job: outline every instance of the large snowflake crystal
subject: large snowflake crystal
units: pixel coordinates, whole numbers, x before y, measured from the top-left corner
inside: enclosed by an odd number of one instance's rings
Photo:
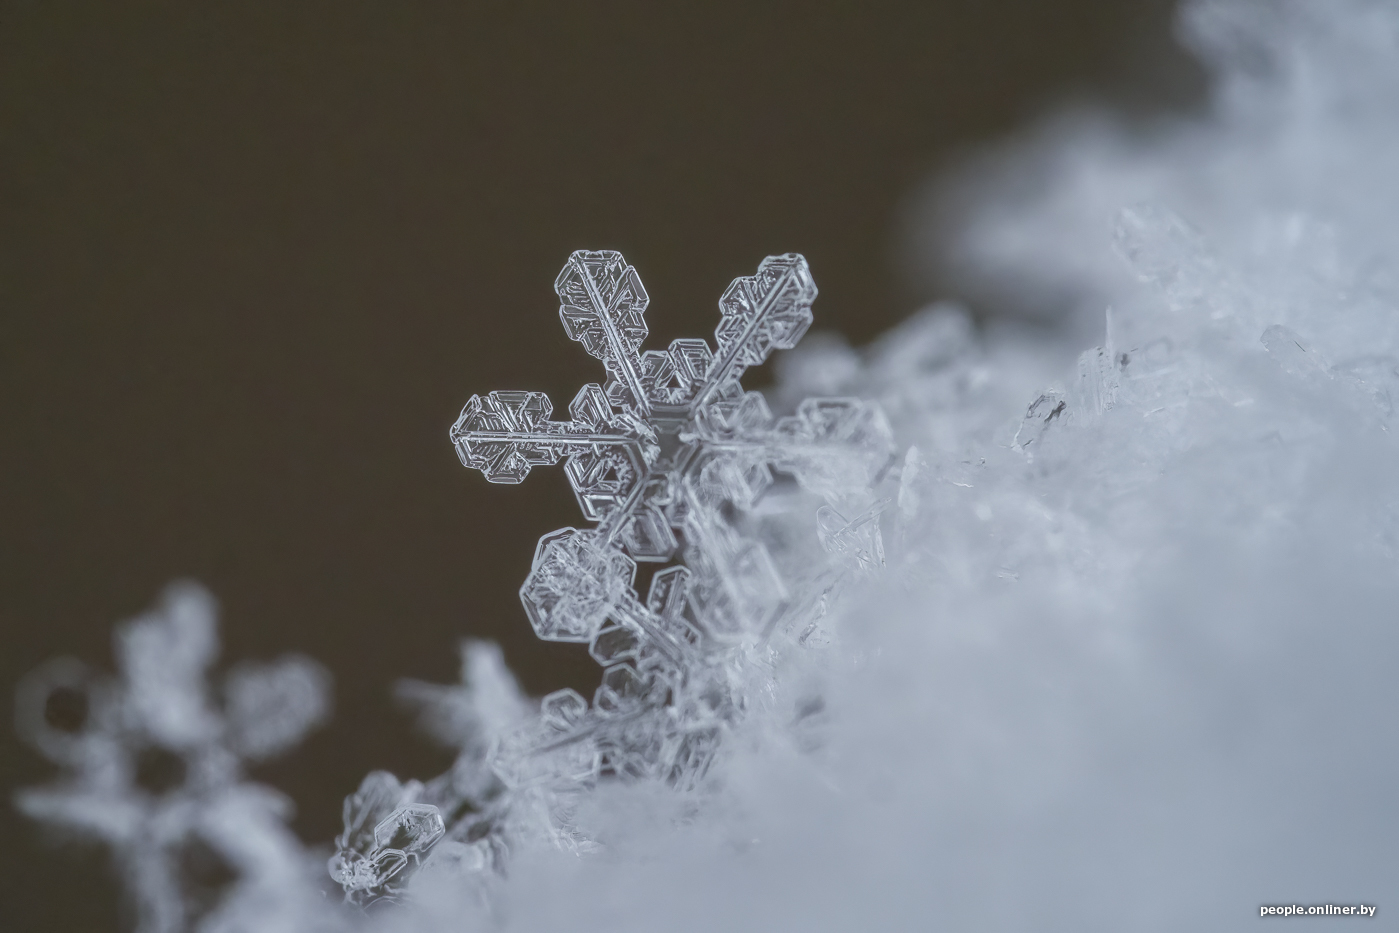
[[[781,470],[823,497],[843,499],[867,490],[890,456],[890,433],[878,408],[855,399],[807,400],[790,416],[774,419],[762,394],[742,391],[739,380],[746,368],[763,363],[773,350],[793,348],[812,322],[811,304],[818,293],[804,258],[794,253],[767,258],[754,276],[736,278],[720,300],[721,320],[716,330],[717,353],[702,339],[675,339],[667,351],[641,351],[648,297],[635,271],[618,252],[576,252],[555,281],[564,331],[606,366],[608,382],[583,386],[569,406],[570,421],[549,421],[553,406],[542,392],[495,392],[471,398],[450,433],[462,462],[497,483],[520,483],[532,467],[566,459],[565,471],[586,519],[599,523],[591,530],[564,529],[542,538],[521,598],[540,638],[593,643],[608,620],[644,635],[655,651],[675,659],[701,634],[719,640],[764,634],[782,613],[787,591],[761,543],[735,539],[723,509],[752,510]],[[683,551],[684,563],[699,574],[659,575],[645,605],[630,590],[636,561],[667,562]],[[685,611],[666,616],[653,611],[657,584]]]
[[[72,659],[56,659],[29,675],[17,693],[17,722],[22,735],[66,773],[49,786],[21,790],[16,805],[30,817],[107,844],[134,904],[138,933],[219,933],[226,930],[298,931],[315,904],[308,894],[309,863],[285,823],[291,803],[271,789],[242,780],[242,763],[267,759],[290,748],[327,714],[328,677],[316,662],[294,655],[263,665],[238,665],[227,674],[219,698],[206,687],[206,672],[218,652],[213,599],[196,584],[178,584],[167,589],[159,609],[126,624],[118,632],[115,645],[120,677],[103,676]]]
[[[676,339],[667,350],[642,350],[648,297],[634,269],[615,251],[573,253],[555,283],[564,331],[607,369],[606,383],[583,385],[568,407],[569,420],[551,420],[553,405],[543,392],[499,391],[470,398],[450,434],[461,461],[496,483],[520,483],[533,467],[565,461],[564,468],[590,529],[565,528],[542,537],[520,596],[532,627],[542,639],[584,643],[605,671],[591,703],[570,689],[544,697],[539,712],[507,727],[501,715],[461,731],[462,755],[452,773],[423,786],[373,774],[346,806],[346,834],[332,871],[359,903],[394,894],[407,878],[405,851],[423,852],[445,836],[453,860],[476,865],[492,864],[508,838],[531,833],[570,848],[590,845],[569,823],[570,799],[601,777],[661,780],[685,789],[702,778],[725,729],[741,716],[753,670],[747,659],[778,632],[806,638],[841,578],[883,562],[875,486],[891,463],[891,434],[879,407],[854,399],[811,399],[785,417],[774,417],[762,394],[741,389],[740,375],[778,349],[792,348],[808,329],[817,290],[803,256],[791,254],[766,258],[754,276],[736,278],[722,297],[714,349],[703,339]],[[426,803],[446,817],[405,832],[393,820]],[[481,683],[502,676],[480,664],[457,691],[468,701]],[[644,599],[634,587],[639,562],[659,563]],[[371,838],[398,834],[394,855]],[[763,539],[784,542],[776,558]],[[787,522],[775,533],[773,513]],[[787,546],[794,536],[811,546]]]

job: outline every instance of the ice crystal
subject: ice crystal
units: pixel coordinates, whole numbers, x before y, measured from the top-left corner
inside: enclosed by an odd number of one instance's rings
[[[430,851],[438,869],[478,872],[502,868],[507,848],[504,836],[505,786],[489,767],[491,757],[502,736],[525,720],[531,709],[505,665],[498,646],[469,640],[462,647],[462,684],[450,688],[407,680],[399,685],[399,697],[420,709],[424,725],[434,737],[459,751],[452,770],[425,784],[414,780],[401,782],[389,772],[375,771],[366,777],[357,792],[344,801],[344,828],[329,866],[332,878],[344,887],[348,901],[363,906],[400,895]]]
[[[812,624],[818,603],[791,597],[793,585],[829,593],[850,570],[876,570],[883,562],[878,502],[871,491],[892,464],[891,432],[877,405],[852,398],[804,399],[790,416],[774,417],[762,394],[741,389],[743,371],[796,344],[810,325],[817,290],[803,256],[769,256],[752,276],[736,278],[722,296],[714,350],[704,339],[675,339],[667,350],[644,350],[648,296],[634,268],[618,253],[577,251],[555,280],[564,332],[605,365],[607,381],[583,386],[568,407],[569,421],[551,421],[552,403],[542,392],[496,391],[469,399],[450,434],[461,462],[496,483],[520,483],[533,467],[565,461],[564,470],[590,528],[564,528],[542,537],[519,596],[540,639],[585,643],[604,672],[591,704],[571,689],[545,696],[539,712],[487,744],[469,739],[450,780],[401,787],[390,775],[374,774],[346,804],[345,831],[330,871],[360,902],[391,896],[440,837],[478,846],[472,866],[498,865],[510,834],[531,834],[574,849],[592,845],[571,823],[567,801],[600,779],[655,779],[684,790],[701,781],[725,731],[744,711],[745,653],[769,641],[774,631],[802,633]],[[832,557],[785,578],[749,515],[784,476],[822,503],[808,531]],[[472,664],[472,648],[463,674],[467,690],[507,676],[497,661]],[[529,827],[512,811],[511,800],[529,798],[546,817]],[[638,562],[659,563],[644,600],[634,588]],[[401,825],[426,802],[440,817]],[[379,837],[407,839],[407,848],[388,847]],[[848,520],[835,507],[854,510]]]
[[[307,905],[307,865],[298,843],[285,826],[291,804],[271,789],[241,780],[242,763],[271,758],[292,746],[327,714],[328,678],[319,665],[301,656],[288,656],[268,664],[236,666],[224,679],[221,704],[205,685],[206,671],[216,658],[215,608],[211,596],[192,583],[169,587],[158,609],[126,624],[116,636],[117,678],[96,673],[74,659],[56,659],[31,674],[19,688],[16,717],[21,734],[65,773],[55,784],[21,791],[16,803],[29,816],[107,844],[133,901],[140,933],[175,933],[195,928],[210,932],[259,920],[262,930],[296,930]]]

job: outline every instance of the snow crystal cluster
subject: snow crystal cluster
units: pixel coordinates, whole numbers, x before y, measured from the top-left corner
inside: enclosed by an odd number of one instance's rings
[[[1371,904],[1383,922],[1399,864],[1395,711],[1399,706],[1399,221],[1399,8],[1386,0],[1203,0],[1183,8],[1181,34],[1213,74],[1206,109],[1146,129],[1082,114],[1050,120],[959,179],[953,252],[969,283],[1042,321],[1036,329],[938,304],[862,351],[820,334],[778,359],[779,384],[763,395],[739,388],[740,373],[803,336],[816,290],[800,256],[772,257],[724,293],[716,337],[644,352],[646,292],[618,253],[574,253],[556,282],[565,331],[605,366],[605,382],[583,387],[558,422],[542,393],[496,392],[471,398],[451,434],[462,462],[496,482],[520,482],[532,467],[561,461],[589,526],[544,536],[520,596],[540,637],[586,643],[603,670],[597,694],[523,698],[493,645],[467,644],[460,686],[405,685],[434,731],[460,749],[451,771],[424,783],[375,772],[349,798],[331,870],[346,903],[321,898],[310,853],[286,831],[277,795],[241,781],[238,763],[280,752],[323,715],[323,673],[304,659],[233,670],[217,702],[203,680],[214,651],[210,602],[188,587],[118,633],[119,678],[56,662],[21,685],[20,728],[66,775],[18,798],[26,813],[106,840],[129,884],[143,930],[411,929],[612,930],[1164,930],[1242,928],[1267,904]],[[221,887],[192,883],[183,866],[202,848],[228,868]],[[1063,345],[1092,330],[1097,346],[1064,356]]]
[[[791,349],[809,328],[816,289],[804,258],[794,254],[767,258],[754,276],[737,278],[721,297],[716,354],[704,339],[676,339],[667,350],[642,351],[648,297],[636,272],[618,252],[575,252],[555,281],[565,332],[605,365],[607,382],[583,385],[569,406],[570,421],[548,420],[553,408],[544,392],[496,391],[470,399],[450,433],[462,463],[498,483],[520,483],[532,467],[560,461],[591,529],[565,528],[542,537],[520,596],[535,632],[541,639],[585,643],[604,671],[591,704],[571,688],[548,694],[533,713],[512,693],[495,651],[468,646],[462,697],[410,688],[434,710],[457,702],[459,725],[444,736],[463,748],[453,770],[424,786],[376,771],[345,804],[345,831],[330,870],[354,901],[365,904],[401,892],[419,865],[501,873],[510,848],[540,841],[581,853],[598,845],[576,823],[577,798],[601,780],[655,780],[684,791],[702,780],[723,734],[766,687],[776,655],[807,643],[836,592],[851,572],[883,566],[875,484],[890,473],[892,441],[879,407],[851,398],[805,399],[792,415],[774,419],[762,394],[742,391],[739,376],[778,349]],[[634,588],[638,561],[656,564],[644,602]]]

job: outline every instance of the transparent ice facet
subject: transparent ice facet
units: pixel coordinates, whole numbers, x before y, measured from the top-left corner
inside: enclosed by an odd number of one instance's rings
[[[672,342],[668,351],[648,351],[641,356],[642,381],[648,399],[653,406],[675,407],[689,404],[704,385],[713,357],[708,344],[702,339],[677,339]]]
[[[570,457],[565,466],[565,472],[574,491],[585,518],[595,521],[602,520],[611,511],[623,503],[627,495],[640,480],[645,465],[635,451],[624,447],[599,447],[582,451]]]
[[[589,642],[604,623],[613,607],[630,585],[635,573],[635,563],[618,549],[607,544],[597,533],[565,528],[540,539],[530,574],[521,590],[521,598],[537,635],[544,640]]]
[[[605,429],[612,416],[612,408],[599,384],[589,383],[582,387],[569,406],[569,412],[574,424],[591,430]]]
[[[445,825],[437,807],[416,801],[424,792],[424,786],[415,780],[403,784],[389,772],[377,771],[367,775],[357,792],[346,799],[344,806],[344,832],[336,840],[338,851],[327,864],[331,877],[345,888],[347,900],[362,905],[399,893],[429,850],[445,834]]]
[[[562,790],[586,786],[598,775],[599,755],[596,743],[596,721],[584,697],[571,690],[561,690],[546,697],[538,719],[526,723],[502,738],[490,764],[494,772],[513,790],[545,784]]]
[[[614,625],[603,628],[594,638],[589,650],[590,655],[600,664],[604,666],[625,661],[636,661],[641,645],[641,635],[627,627]]]
[[[607,668],[604,672],[602,682],[595,695],[594,706],[601,711],[612,714],[628,712],[636,708],[644,699],[650,686],[634,667],[624,663],[619,663]]]
[[[879,521],[880,513],[888,505],[888,500],[881,500],[849,519],[829,506],[822,506],[817,513],[818,536],[824,548],[830,553],[842,556],[854,568],[863,571],[872,571],[884,567],[884,550]]]
[[[377,850],[394,849],[400,850],[410,857],[421,857],[445,831],[442,819],[436,807],[424,804],[408,804],[395,810],[375,827],[374,842]]]
[[[1030,403],[1014,438],[1014,446],[1028,456],[1033,457],[1032,445],[1042,445],[1043,439],[1056,425],[1066,423],[1069,419],[1068,403],[1059,391],[1051,390],[1039,395]]]
[[[720,740],[720,731],[718,727],[696,728],[684,734],[677,746],[671,760],[668,778],[671,783],[681,789],[690,789],[702,780],[718,748]]]
[[[579,694],[570,688],[566,688],[547,695],[541,702],[541,717],[546,724],[560,731],[566,731],[576,726],[587,711],[587,701]]]

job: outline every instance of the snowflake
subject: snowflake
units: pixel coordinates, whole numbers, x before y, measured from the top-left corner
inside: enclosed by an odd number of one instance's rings
[[[618,252],[578,252],[573,254],[555,282],[565,332],[605,365],[609,378],[605,385],[586,384],[569,404],[570,421],[549,421],[553,406],[543,392],[495,392],[470,398],[450,434],[462,462],[497,483],[519,483],[533,467],[566,458],[565,471],[585,518],[599,524],[592,530],[563,529],[542,538],[521,596],[536,634],[547,640],[594,642],[607,619],[649,635],[659,651],[681,652],[689,627],[718,638],[765,632],[782,611],[785,590],[764,547],[725,535],[720,504],[751,511],[774,481],[773,469],[789,473],[810,490],[834,499],[867,489],[890,457],[890,434],[879,408],[856,399],[807,399],[792,416],[774,419],[762,394],[740,389],[742,371],[764,362],[774,349],[793,348],[812,322],[811,307],[817,291],[804,258],[794,254],[766,258],[754,276],[737,278],[720,299],[721,321],[716,330],[717,356],[703,339],[675,339],[667,351],[638,350],[647,333],[643,314],[649,300],[638,276]],[[637,561],[664,562],[675,556],[684,538],[686,563],[699,579],[677,569],[657,575],[646,605],[628,596]],[[658,611],[658,586],[678,608],[692,585],[692,619]]]
[[[450,865],[478,870],[503,867],[507,844],[503,839],[505,787],[489,766],[489,758],[500,737],[529,716],[530,707],[505,664],[498,645],[468,640],[462,646],[462,685],[445,687],[413,681],[400,682],[399,697],[422,710],[425,727],[435,738],[460,750],[453,769],[426,784],[413,780],[401,782],[389,772],[376,771],[366,776],[358,790],[345,801],[343,834],[336,840],[338,850],[329,863],[330,876],[344,887],[347,901],[362,906],[382,900],[396,900],[430,851],[436,868]],[[450,833],[442,814],[451,819]]]
[[[519,716],[507,731],[501,714],[487,752],[480,723],[459,730],[462,753],[452,773],[423,786],[376,772],[346,804],[345,831],[331,871],[358,902],[394,895],[438,838],[476,845],[474,854],[451,848],[456,862],[497,866],[507,838],[533,835],[576,850],[592,846],[570,823],[571,799],[601,778],[658,779],[684,790],[702,779],[724,731],[740,718],[745,705],[746,658],[779,631],[809,636],[832,591],[850,572],[876,568],[884,561],[878,518],[885,503],[870,492],[892,464],[891,432],[878,406],[852,398],[804,400],[791,415],[774,418],[763,395],[740,388],[742,372],[798,342],[810,325],[817,290],[803,256],[769,256],[754,275],[736,279],[721,297],[715,349],[702,339],[677,339],[665,350],[642,350],[648,296],[635,270],[616,252],[574,252],[555,282],[564,332],[604,365],[607,381],[583,386],[568,406],[569,421],[552,421],[553,403],[540,391],[496,391],[470,398],[449,434],[462,462],[496,483],[520,483],[534,466],[563,463],[588,528],[565,528],[541,537],[520,597],[534,631],[545,640],[585,643],[604,671],[591,703],[571,689],[545,696],[537,716]],[[789,565],[780,568],[763,540],[781,530],[763,511],[767,499],[790,500],[814,499],[800,531],[817,549],[783,546]],[[483,684],[509,675],[468,655],[463,688],[435,696],[434,703],[470,708]],[[446,817],[403,828],[403,818],[426,803]],[[634,588],[639,562],[657,564],[644,600]],[[786,519],[792,508],[769,509]]]
[[[133,901],[140,933],[174,933],[195,928],[210,933],[258,917],[266,930],[296,930],[307,872],[300,846],[284,825],[291,805],[274,790],[241,780],[242,763],[265,760],[290,748],[328,713],[328,677],[317,664],[301,656],[287,656],[265,665],[237,665],[223,680],[221,711],[205,685],[206,671],[218,655],[214,600],[196,584],[178,584],[168,588],[158,609],[119,628],[115,644],[120,676],[99,675],[72,658],[55,659],[29,675],[18,691],[17,722],[22,735],[66,773],[50,786],[21,790],[16,803],[28,816],[109,845]]]

